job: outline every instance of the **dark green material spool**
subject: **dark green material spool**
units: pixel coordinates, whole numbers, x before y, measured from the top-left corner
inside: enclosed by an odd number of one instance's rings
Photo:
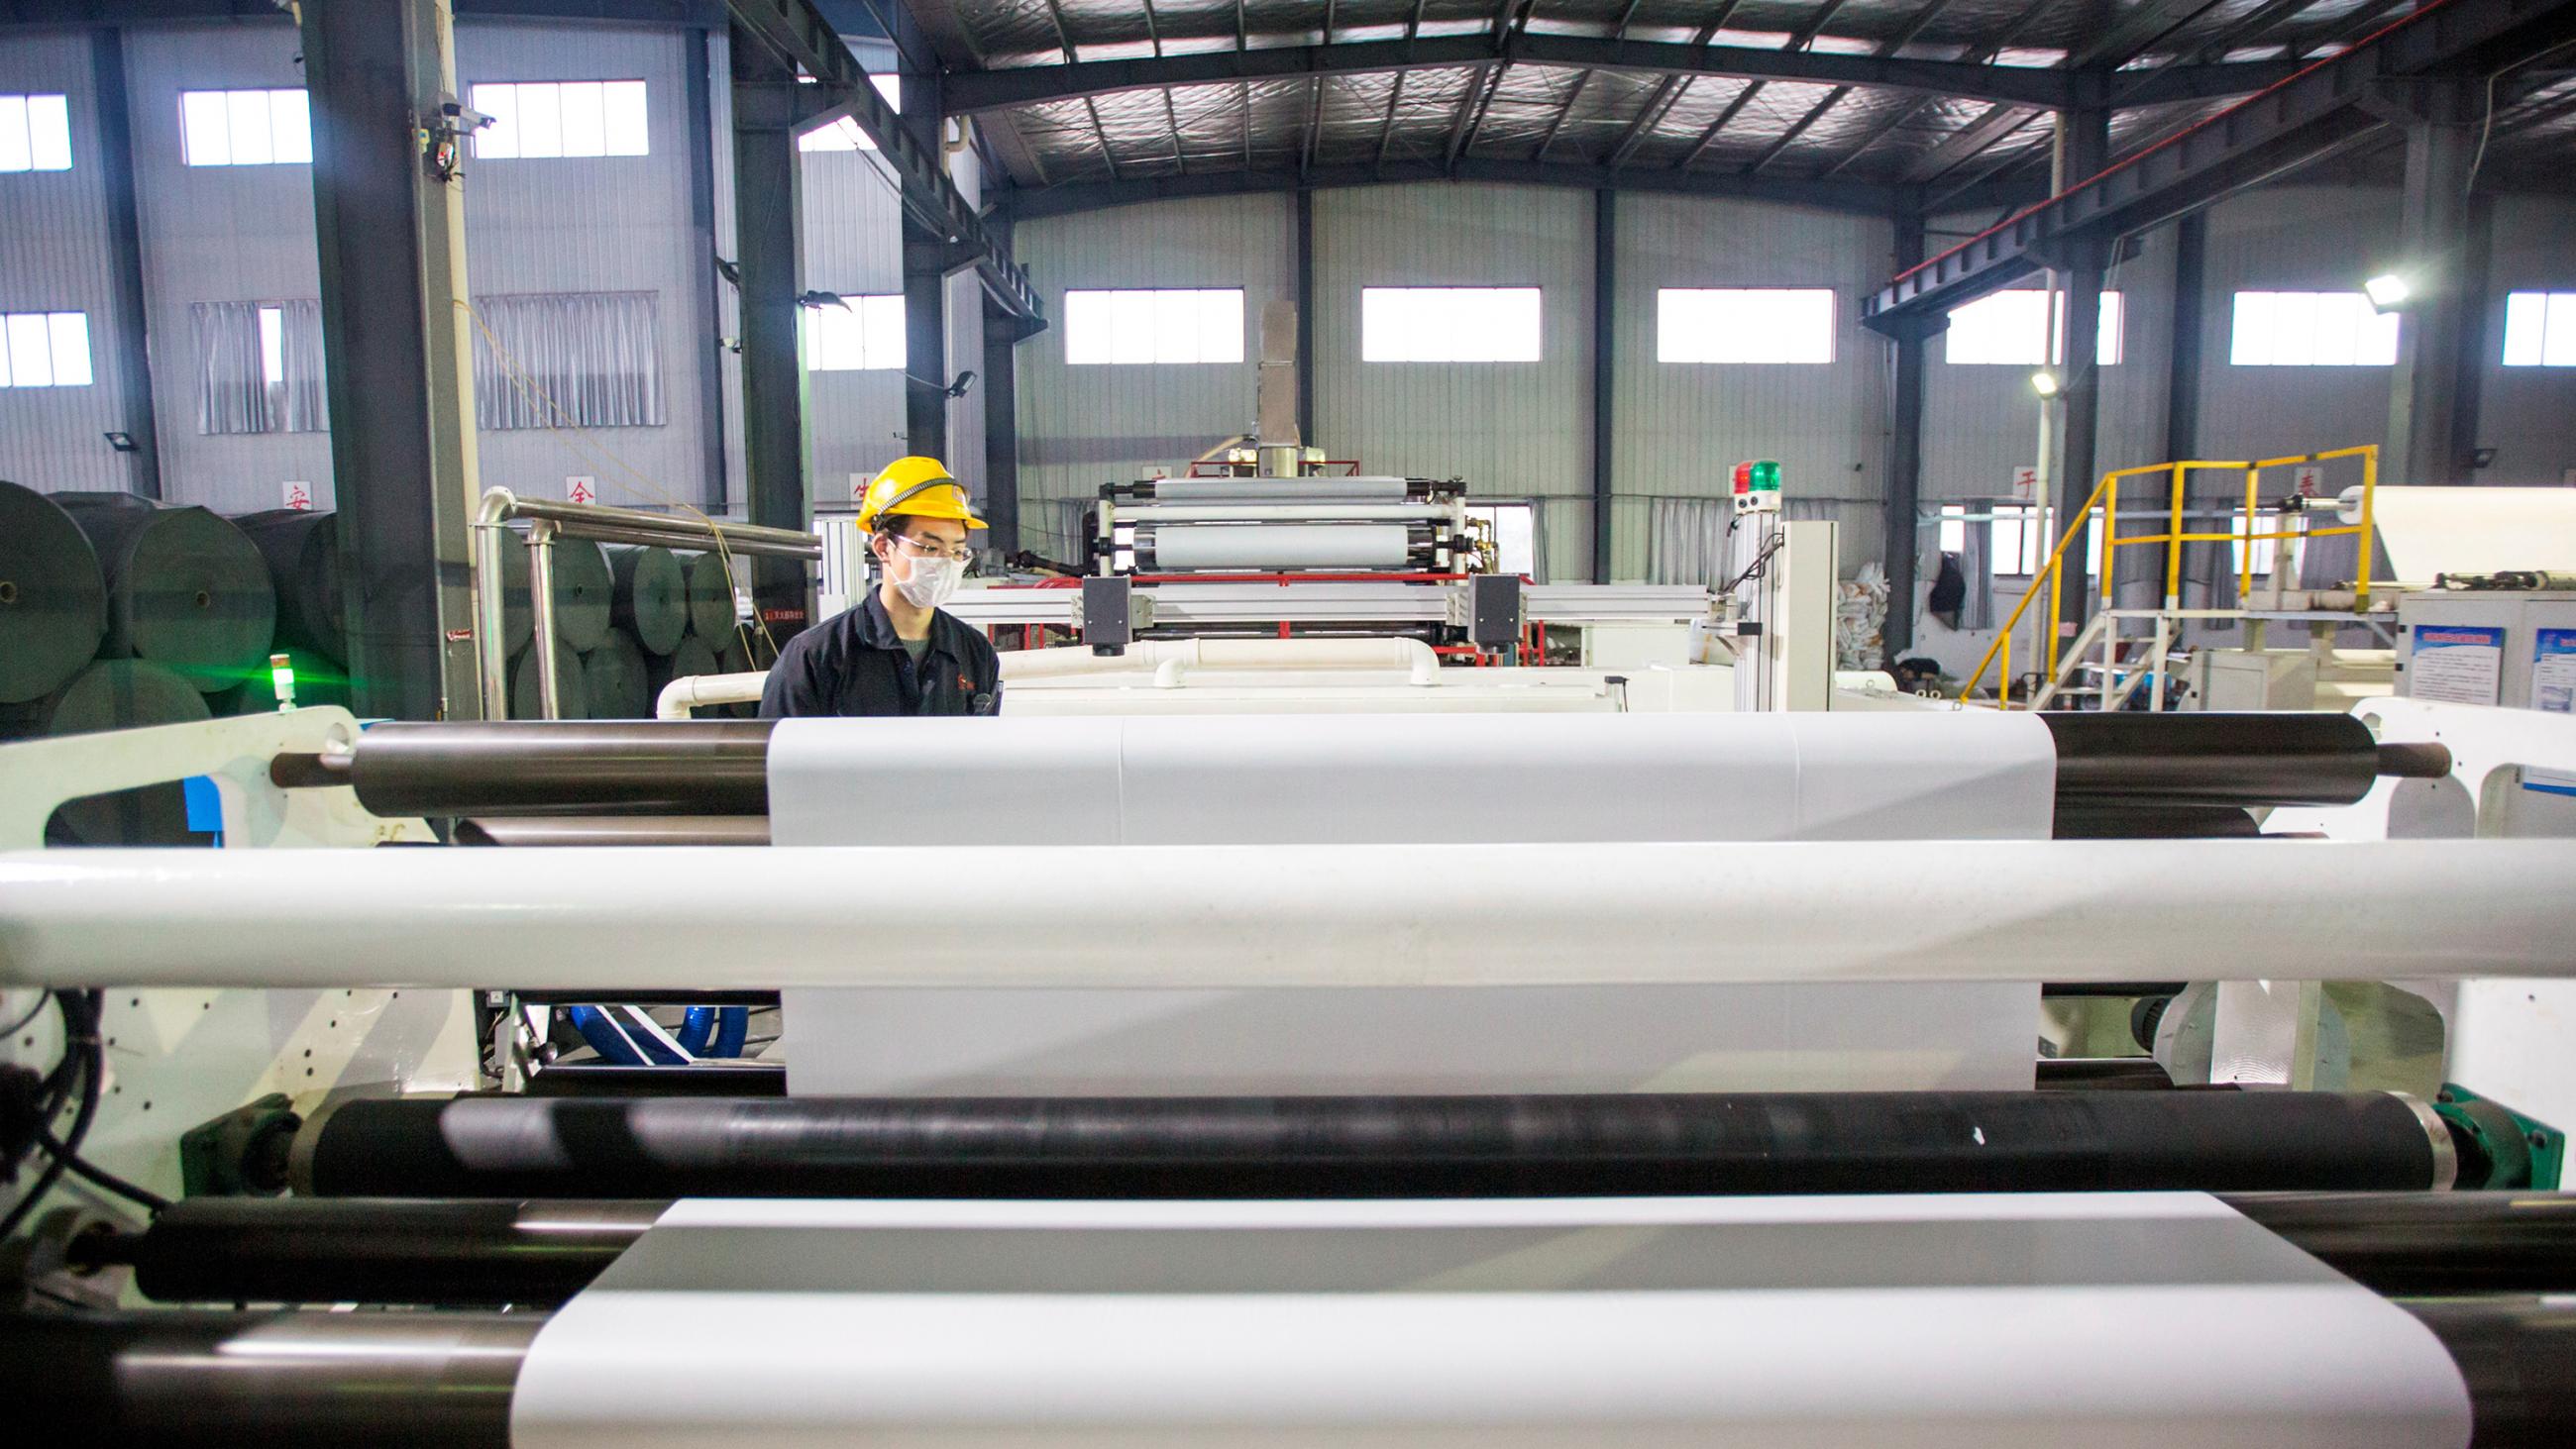
[[[341,563],[336,512],[281,509],[239,516],[233,520],[265,558],[277,600],[277,642],[342,660],[348,656],[343,629]]]
[[[108,589],[108,631],[100,652],[104,658],[137,657],[165,667],[208,695],[231,690],[265,668],[275,630],[277,603],[267,563],[250,539],[230,522],[203,508],[162,506],[126,493],[69,493],[55,496],[96,548]]]
[[[558,662],[559,718],[577,720],[589,718],[586,679],[580,654],[559,640],[555,647]],[[540,683],[533,644],[514,663],[511,699],[511,718],[533,720],[547,718],[541,706]]]
[[[612,545],[606,549],[614,581],[611,616],[613,624],[630,632],[637,645],[655,655],[669,655],[689,626],[686,575],[677,556],[660,546]]]
[[[716,639],[730,632],[736,616],[735,603],[723,556],[713,552],[681,556],[685,579],[685,595],[690,631],[704,639]],[[747,560],[738,560],[735,567],[748,586]]]
[[[0,480],[0,703],[25,703],[42,699],[72,679],[97,653],[107,627],[107,589],[95,550],[72,517],[43,493]]]
[[[625,628],[612,628],[600,646],[582,655],[588,719],[653,719],[656,692],[650,684],[646,652]]]
[[[604,548],[593,540],[558,537],[552,544],[556,630],[562,642],[577,652],[596,648],[606,636],[610,623],[614,580]]]
[[[21,737],[58,736],[209,720],[208,698],[178,674],[144,660],[116,659],[93,662],[52,697],[10,711],[8,731]],[[56,814],[52,834],[66,835],[74,843],[93,845],[190,844],[182,786],[174,782],[80,798],[65,804]]]

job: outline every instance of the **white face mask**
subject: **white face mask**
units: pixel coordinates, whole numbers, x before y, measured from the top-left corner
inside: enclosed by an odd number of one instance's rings
[[[896,581],[896,588],[915,608],[932,609],[947,601],[955,592],[962,580],[965,565],[956,559],[924,557],[916,554],[907,554],[906,559],[908,570],[906,577]]]

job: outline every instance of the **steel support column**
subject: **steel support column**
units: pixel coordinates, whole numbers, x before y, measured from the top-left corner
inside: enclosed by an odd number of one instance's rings
[[[1881,630],[1885,663],[1891,667],[1912,644],[1922,534],[1919,517],[1926,340],[1918,327],[1891,338],[1888,350],[1890,411],[1885,453],[1883,514],[1884,556],[1889,590],[1887,614]],[[1921,263],[1925,254],[1925,224],[1921,214],[1906,214],[1894,219],[1893,258],[1897,272]]]
[[[724,434],[723,371],[719,343],[722,332],[717,268],[715,164],[712,110],[712,50],[707,29],[689,30],[684,37],[685,79],[684,96],[689,142],[691,230],[696,282],[689,302],[699,331],[693,371],[700,398],[703,480],[700,494],[711,512],[723,513],[728,499]]]
[[[736,25],[730,47],[735,95],[733,143],[746,501],[754,525],[801,530],[810,528],[809,443],[805,420],[806,381],[801,352],[801,177],[791,106],[751,101],[792,91],[793,78],[762,42]],[[801,562],[752,557],[737,564],[750,574],[756,607],[780,644],[808,622],[807,577]]]
[[[1314,249],[1314,192],[1301,189],[1294,194],[1295,299],[1298,311],[1297,344],[1298,425],[1301,442],[1309,446],[1317,445],[1316,415]]]
[[[2179,219],[2173,230],[2175,249],[2163,450],[2161,456],[2169,460],[2189,460],[2200,456],[2200,416],[2205,348],[2207,213],[2197,212]],[[2229,545],[2213,543],[2184,544],[2183,576],[2186,582],[2213,577],[2210,554]],[[2214,500],[2239,484],[2237,478],[2198,475],[2186,481],[2188,491]],[[2229,607],[2229,599],[2185,600],[2193,607]]]
[[[2108,245],[2102,239],[2069,238],[2054,260],[2058,265],[2054,280],[2064,300],[2053,515],[2046,543],[2051,545],[2081,512],[2095,484],[2099,381],[2097,361],[2101,300]],[[2058,112],[2052,190],[2061,194],[2103,170],[2108,158],[2108,111],[2091,109]],[[2086,573],[2079,565],[2063,569],[2057,629],[2070,638],[2090,613]],[[2112,581],[2104,580],[2106,596]]]
[[[160,498],[162,491],[149,357],[144,270],[136,195],[134,158],[121,30],[104,26],[91,33],[93,100],[97,117],[111,256],[109,328],[122,404],[117,421],[134,446],[128,457],[131,491],[148,498]]]
[[[1590,299],[1592,318],[1592,372],[1590,394],[1592,429],[1591,470],[1591,581],[1599,585],[1611,582],[1615,525],[1614,451],[1617,288],[1616,192],[1606,188],[1594,191],[1593,226],[1593,283]]]
[[[946,460],[949,365],[947,353],[946,282],[951,260],[950,239],[915,215],[916,208],[906,208],[901,225],[905,337],[905,431],[909,453]],[[919,72],[908,54],[901,62],[899,123],[931,157],[940,157],[941,85],[938,75]]]
[[[989,525],[988,546],[1005,557],[1021,548],[1015,348],[1030,332],[1026,321],[979,287],[981,357],[978,387],[982,396],[985,461],[985,494],[982,513]],[[1007,253],[1012,243],[1013,223],[1005,203],[987,217],[987,225]]]
[[[460,160],[442,108],[457,92],[448,8],[431,0],[334,0],[301,11],[300,41],[311,102],[314,200],[332,461],[345,578],[344,619],[356,705],[361,713],[415,720],[480,717],[469,577],[468,524],[479,502]]]
[[[2479,140],[2482,88],[2467,82],[2428,82],[2387,98],[2403,115],[2405,138],[2397,253],[2383,267],[2406,278],[2410,292],[2400,323],[2398,353],[2392,374],[2384,484],[2431,485],[2467,482],[2468,448],[2461,439],[2473,431],[2459,415],[2459,356],[2472,311],[2484,302],[2464,285],[2476,264],[2466,251],[2469,228],[2467,181]]]

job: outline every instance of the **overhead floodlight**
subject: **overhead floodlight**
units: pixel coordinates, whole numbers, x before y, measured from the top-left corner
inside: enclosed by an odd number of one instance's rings
[[[2058,396],[2061,390],[2061,384],[2058,376],[2052,371],[2044,369],[2033,372],[2030,381],[2035,392],[2043,399],[2052,399]]]
[[[2411,288],[2406,278],[2396,273],[2384,273],[2369,278],[2363,285],[2364,293],[2377,312],[2385,313],[2400,309],[2411,297]]]

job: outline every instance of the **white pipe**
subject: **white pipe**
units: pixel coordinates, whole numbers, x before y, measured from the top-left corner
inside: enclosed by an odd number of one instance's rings
[[[695,706],[753,702],[761,699],[768,672],[764,670],[741,673],[677,677],[669,682],[657,696],[656,717],[663,720],[689,719]]]
[[[1236,639],[1206,638],[1137,642],[1118,655],[1097,655],[1084,645],[1001,653],[1000,677],[1004,680],[1147,671],[1155,671],[1157,687],[1170,687],[1164,667],[1174,661],[1183,669],[1228,670],[1407,670],[1412,686],[1435,685],[1441,664],[1431,646],[1415,638],[1378,638]]]
[[[2576,977],[2576,840],[2369,841],[2115,841],[880,847],[281,851],[57,850],[0,854],[0,987],[1145,988],[1524,986],[1833,981],[2125,981],[2186,968],[2202,979]],[[850,883],[902,879],[1010,881],[971,902],[972,929],[910,933],[901,952],[851,949]],[[2335,881],[2335,892],[2280,890],[2291,877]],[[2189,882],[2189,889],[2140,891],[2138,882]]]

